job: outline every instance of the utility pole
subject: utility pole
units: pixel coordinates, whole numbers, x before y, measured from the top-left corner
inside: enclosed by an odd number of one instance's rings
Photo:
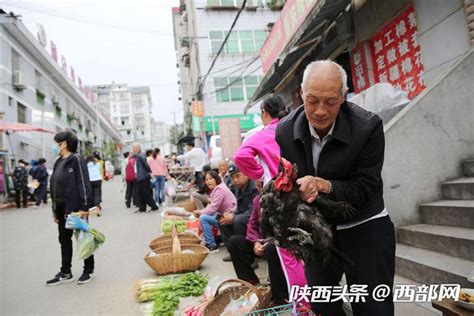
[[[175,144],[176,148],[176,152],[178,152],[177,138],[178,134],[177,136],[178,130],[176,120],[176,113],[178,112],[172,112],[173,116],[174,126],[175,134],[174,132],[173,140]]]

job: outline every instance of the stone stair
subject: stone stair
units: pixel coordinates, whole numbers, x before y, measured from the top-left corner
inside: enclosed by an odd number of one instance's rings
[[[396,273],[402,276],[424,284],[459,284],[463,287],[474,288],[474,283],[468,281],[467,277],[474,269],[474,159],[469,159],[462,162],[462,170],[464,177],[459,179],[442,183],[441,188],[443,200],[427,203],[420,205],[421,224],[399,227],[397,231]]]

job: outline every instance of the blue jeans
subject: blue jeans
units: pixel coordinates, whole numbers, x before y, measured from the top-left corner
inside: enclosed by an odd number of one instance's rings
[[[217,214],[211,215],[202,214],[199,218],[205,241],[206,245],[213,247],[217,246],[216,245],[215,239],[213,234],[212,231],[212,227],[210,226],[219,227],[219,223],[216,218]]]
[[[155,176],[154,189],[154,198],[156,203],[164,203],[165,201],[165,185],[166,177],[164,176]]]

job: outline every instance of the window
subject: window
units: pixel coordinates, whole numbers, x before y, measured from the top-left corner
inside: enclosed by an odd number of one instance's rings
[[[210,8],[214,7],[239,8],[241,7],[243,0],[207,0],[207,7],[211,7]]]
[[[231,102],[249,100],[253,95],[261,80],[261,76],[249,76],[244,78],[234,77],[228,77],[214,78],[214,84],[216,91],[216,98],[217,102]]]
[[[45,98],[44,95],[38,92],[37,92],[36,96],[37,102],[38,105],[43,106],[44,106],[44,102]]]
[[[16,71],[20,71],[22,70],[22,66],[21,57],[17,51],[13,49],[11,50],[12,56],[12,67],[13,73]]]
[[[21,103],[17,103],[17,110],[18,122],[21,123],[26,123],[26,106],[22,105]]]
[[[35,87],[37,91],[37,94],[42,94],[44,98],[44,90],[45,92],[44,86],[43,77],[39,71],[35,70]]]
[[[267,35],[266,31],[257,31],[248,30],[244,31],[233,31],[230,35],[226,43],[224,52],[227,54],[249,54],[258,53],[266,39]],[[211,50],[212,55],[217,53],[227,33],[223,31],[210,31],[209,34]]]
[[[121,104],[120,109],[120,110],[122,114],[126,114],[129,113],[129,105],[127,104]]]

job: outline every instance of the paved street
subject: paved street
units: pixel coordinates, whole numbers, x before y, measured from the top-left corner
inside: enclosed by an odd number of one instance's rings
[[[49,207],[23,209],[19,210],[13,209],[0,212],[0,282],[1,286],[0,301],[0,314],[5,315],[141,315],[141,305],[134,301],[133,290],[134,282],[141,278],[154,277],[154,272],[143,262],[143,257],[149,251],[148,242],[159,234],[160,220],[160,213],[134,214],[134,209],[126,209],[122,201],[122,195],[119,179],[117,178],[112,182],[103,183],[104,201],[104,216],[91,218],[91,225],[104,233],[107,239],[103,248],[96,253],[96,277],[88,284],[78,285],[74,282],[51,287],[45,287],[45,281],[57,273],[60,266],[60,251],[57,239],[57,229],[51,218],[51,211]],[[221,258],[228,253],[222,247],[220,253],[208,255],[201,270],[213,277],[219,275],[235,277],[231,263],[222,263]],[[397,304],[397,315],[435,315],[432,311],[414,304]],[[73,274],[77,279],[82,271],[82,263],[73,257]],[[266,275],[265,263],[260,263],[258,274],[262,277]],[[406,284],[406,280],[397,280],[397,284]]]

